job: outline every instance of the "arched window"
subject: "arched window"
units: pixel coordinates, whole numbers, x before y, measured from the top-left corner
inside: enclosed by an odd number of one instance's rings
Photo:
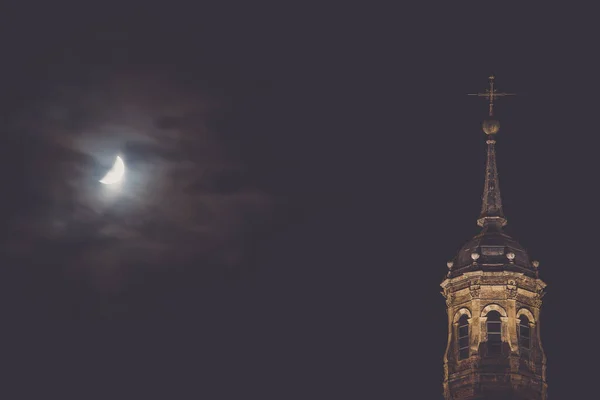
[[[488,354],[493,355],[497,355],[501,354],[501,347],[502,343],[501,334],[501,317],[499,312],[495,311],[490,311],[487,315],[487,332],[488,338],[487,342],[488,350]]]
[[[458,342],[459,356],[459,360],[465,359],[469,357],[469,327],[468,316],[464,313],[460,318],[458,324]]]
[[[519,336],[519,345],[521,349],[522,353],[528,353],[530,349],[531,345],[530,332],[530,324],[529,320],[526,315],[521,315],[519,319],[519,324],[518,328]]]

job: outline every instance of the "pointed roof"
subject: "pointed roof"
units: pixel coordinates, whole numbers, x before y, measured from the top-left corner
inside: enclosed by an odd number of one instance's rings
[[[495,141],[495,135],[498,133],[500,126],[499,122],[493,118],[494,104],[494,100],[499,97],[515,95],[511,93],[499,93],[495,87],[495,78],[492,74],[489,78],[489,88],[483,93],[475,93],[470,95],[486,98],[489,102],[489,117],[483,123],[482,127],[487,136],[487,154],[485,178],[481,212],[477,224],[483,227],[489,224],[503,226],[507,223],[503,213],[496,160]]]
[[[503,227],[506,223],[506,219],[503,212],[496,160],[495,143],[497,142],[492,138],[488,138],[487,142],[487,153],[486,168],[481,211],[478,221],[478,225],[482,227],[490,223],[498,224]]]

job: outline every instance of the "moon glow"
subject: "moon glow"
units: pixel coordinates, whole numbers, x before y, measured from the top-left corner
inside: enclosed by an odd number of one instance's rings
[[[125,171],[125,166],[123,160],[118,155],[112,167],[106,174],[99,182],[103,184],[110,185],[120,182],[123,178]]]

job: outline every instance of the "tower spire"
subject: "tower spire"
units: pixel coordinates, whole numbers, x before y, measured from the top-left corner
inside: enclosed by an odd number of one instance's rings
[[[483,123],[483,130],[487,136],[487,153],[485,177],[481,211],[477,224],[483,227],[492,224],[500,227],[506,225],[506,219],[503,212],[496,160],[496,156],[495,145],[496,141],[495,136],[499,130],[500,126],[499,122],[493,118],[494,106],[494,100],[499,97],[514,95],[513,93],[499,93],[495,87],[495,78],[493,75],[489,77],[489,89],[486,89],[485,93],[475,93],[467,95],[482,97],[486,98],[489,102],[488,118]]]
[[[506,223],[506,219],[503,212],[496,160],[495,144],[496,140],[490,137],[487,141],[487,153],[485,177],[482,201],[481,213],[477,222],[479,226],[484,226],[492,222],[496,223],[503,227]]]

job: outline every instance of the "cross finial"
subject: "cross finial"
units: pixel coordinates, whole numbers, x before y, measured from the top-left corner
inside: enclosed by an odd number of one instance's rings
[[[494,82],[495,76],[491,75],[489,78],[489,89],[486,89],[485,93],[473,93],[468,95],[481,97],[485,97],[489,102],[489,116],[492,117],[493,115],[494,100],[498,97],[502,97],[506,96],[515,95],[514,93],[506,93],[504,92],[498,93],[495,87]]]

